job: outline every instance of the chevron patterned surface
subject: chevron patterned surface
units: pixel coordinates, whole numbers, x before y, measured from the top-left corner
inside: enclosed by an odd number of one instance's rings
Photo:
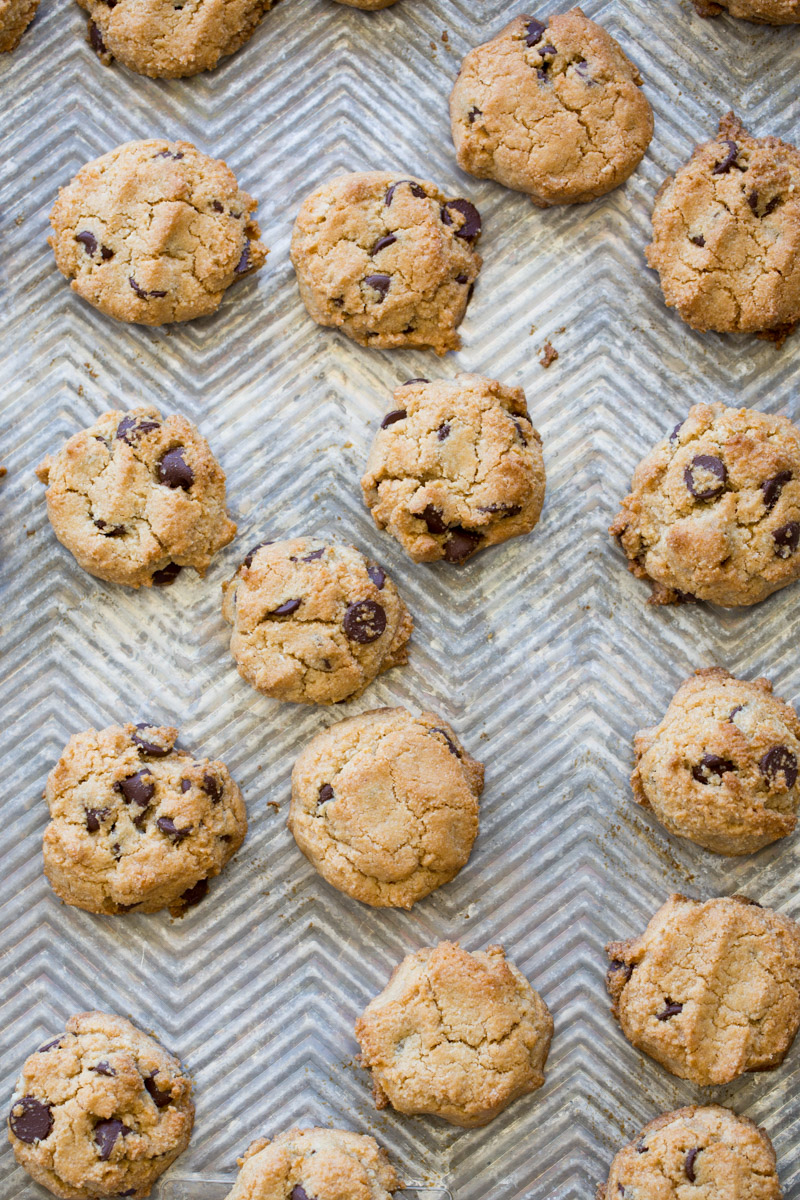
[[[770,675],[780,695],[799,701],[797,587],[751,610],[651,609],[605,532],[639,458],[698,399],[722,399],[800,418],[800,339],[777,350],[756,340],[695,335],[665,308],[642,254],[655,189],[732,106],[755,132],[800,139],[800,31],[697,19],[686,0],[587,0],[583,8],[610,28],[642,69],[656,113],[656,136],[642,167],[623,189],[587,207],[539,212],[522,196],[460,174],[454,163],[445,102],[463,54],[514,15],[508,0],[406,0],[370,15],[323,0],[282,0],[244,49],[211,75],[163,83],[99,65],[84,42],[84,14],[67,0],[46,0],[18,50],[0,62],[0,281],[3,321],[0,381],[3,596],[0,620],[4,794],[0,1095],[9,1095],[22,1057],[73,1012],[96,1006],[129,1015],[179,1053],[195,1078],[199,1118],[190,1148],[154,1192],[163,1200],[220,1200],[250,1139],[294,1124],[337,1123],[373,1134],[388,1147],[404,1178],[466,1200],[576,1200],[592,1196],[617,1147],[656,1113],[700,1098],[721,1100],[765,1124],[776,1145],[787,1200],[800,1200],[800,1045],[779,1071],[703,1092],[670,1076],[626,1044],[612,1021],[603,988],[604,942],[639,931],[670,889],[701,896],[741,890],[800,919],[798,839],[728,862],[672,839],[632,805],[628,784],[632,734],[662,713],[677,685],[696,667],[717,662],[744,676]],[[479,838],[470,863],[454,882],[406,913],[368,909],[330,889],[300,855],[285,827],[291,765],[303,744],[335,714],[277,704],[253,692],[235,673],[219,609],[219,584],[257,540],[325,530],[357,543],[389,568],[417,619],[409,667],[392,672],[336,717],[383,704],[431,707],[446,717],[488,769]],[[41,874],[42,783],[68,736],[84,727],[145,718],[178,724],[185,743],[227,760],[248,801],[252,831],[234,863],[182,922],[164,916],[100,918],[60,905]],[[44,237],[54,192],[86,161],[129,138],[181,136],[226,159],[256,198],[270,256],[264,272],[231,291],[215,317],[160,330],[118,325],[77,300],[56,271]],[[287,253],[292,221],[303,195],[334,172],[375,168],[416,173],[477,201],[484,217],[483,270],[456,355],[367,351],[309,322],[297,296]],[[397,381],[474,370],[524,387],[545,447],[549,491],[541,525],[531,537],[475,559],[462,570],[411,565],[371,524],[356,486],[373,431]],[[556,1028],[545,1087],[476,1132],[375,1111],[356,1053],[352,1022],[403,954],[447,936],[475,949],[499,940],[552,1007]],[[34,467],[48,451],[105,410],[148,401],[198,422],[225,466],[239,536],[201,581],[186,572],[171,589],[134,595],[86,576],[51,535]],[[0,1199],[44,1197],[4,1149],[0,1154]],[[561,356],[547,372],[537,362],[547,337]]]

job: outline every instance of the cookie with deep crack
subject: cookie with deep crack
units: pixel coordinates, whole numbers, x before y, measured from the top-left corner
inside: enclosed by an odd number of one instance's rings
[[[123,1017],[90,1011],[69,1018],[64,1032],[27,1058],[15,1086],[8,1118],[9,1138],[17,1161],[37,1183],[64,1200],[95,1200],[110,1196],[125,1196],[140,1200],[149,1195],[152,1185],[188,1145],[194,1118],[190,1082],[177,1058]]]
[[[470,954],[455,943],[443,942],[407,956],[397,967],[385,989],[371,1001],[355,1025],[356,1035],[361,1047],[363,1065],[371,1071],[376,1104],[408,1114],[431,1114],[466,1128],[485,1125],[517,1099],[540,1088],[554,1025],[545,1002],[497,945]]]
[[[383,172],[343,174],[305,198],[292,234],[291,255],[303,301],[310,316],[320,325],[338,328],[361,345],[379,348],[432,347],[439,355],[460,347],[457,328],[465,314],[482,261],[475,248],[481,232],[481,217],[471,201],[449,198],[432,182]]]
[[[698,14],[703,17],[715,17],[726,11],[730,16],[760,24],[781,25],[800,23],[800,0],[691,0]]]
[[[205,155],[188,142],[155,140],[127,142],[83,167],[66,187],[61,188],[49,218],[54,232],[49,240],[59,269],[82,298],[102,312],[125,322],[153,325],[184,321],[216,312],[228,287],[261,268],[268,252],[259,239],[261,231],[252,216],[258,202],[239,189],[235,176],[225,163]]]
[[[334,1128],[290,1129],[271,1140],[261,1138],[253,1142],[239,1162],[240,1170],[236,1181],[226,1200],[307,1200],[389,1200],[401,1184],[385,1152],[372,1137]]]
[[[728,408],[720,403],[694,405],[685,419],[643,459],[634,472],[632,488],[610,530],[629,559],[629,570],[652,587],[651,603],[665,604],[694,598],[725,606],[751,606],[800,577],[800,431],[785,418],[743,408]]]
[[[527,193],[538,206],[587,202],[618,187],[633,173],[647,149],[653,134],[653,114],[643,91],[641,75],[614,38],[577,8],[542,20],[529,16],[518,16],[488,42],[470,51],[464,60],[450,98],[451,129],[459,165],[474,176],[492,179],[511,189]]]
[[[380,424],[360,486],[378,528],[386,529],[415,561],[460,564],[477,551],[530,532],[537,524],[544,500],[545,475],[540,436],[531,424],[523,390],[475,375],[464,375],[451,380],[411,380],[394,391],[394,406]]]
[[[14,50],[19,43],[25,31],[33,20],[38,7],[38,0],[0,0],[0,52],[9,52]]]
[[[673,894],[653,917],[640,937],[606,946],[611,963],[606,983],[613,1001],[612,1010],[628,1040],[675,1075],[703,1086],[726,1084],[746,1072],[772,1069],[782,1064],[800,1025],[800,926],[787,917],[740,895],[716,898],[704,902]]]
[[[183,416],[171,415],[164,419],[155,407],[143,406],[126,412],[114,411],[103,414],[93,426],[72,436],[56,454],[47,457],[37,469],[37,477],[47,485],[47,512],[55,534],[84,570],[105,581],[134,587],[171,584],[183,567],[191,567],[204,576],[214,554],[231,541],[237,529],[226,513],[225,474],[198,429]]]

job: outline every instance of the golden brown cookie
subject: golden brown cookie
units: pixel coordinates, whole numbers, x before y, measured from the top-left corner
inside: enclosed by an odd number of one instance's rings
[[[691,0],[698,14],[703,17],[713,17],[725,12],[734,17],[756,23],[778,25],[800,23],[800,0]]]
[[[0,0],[0,52],[9,52],[14,50],[19,43],[25,31],[34,18],[38,7],[38,0]]]
[[[384,1151],[373,1138],[340,1129],[307,1128],[290,1130],[271,1140],[259,1139],[253,1142],[239,1163],[241,1172],[226,1200],[296,1200],[391,1200],[391,1196],[401,1185]]]

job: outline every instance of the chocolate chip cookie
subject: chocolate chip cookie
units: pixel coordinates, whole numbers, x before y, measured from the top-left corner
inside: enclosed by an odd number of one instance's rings
[[[175,728],[131,723],[99,730],[90,729],[72,737],[48,778],[45,793],[51,817],[43,838],[44,870],[55,892],[68,904],[99,914],[150,913],[167,907],[176,916],[205,897],[209,878],[216,876],[241,846],[248,828],[245,807],[239,790],[222,761],[198,758],[174,746],[179,732]]]
[[[598,1189],[597,1200],[617,1200],[656,1197],[660,1200],[681,1200],[690,1194],[690,1186],[699,1189],[697,1194],[722,1200],[781,1200],[782,1193],[777,1173],[775,1153],[767,1133],[749,1119],[718,1105],[692,1105],[660,1116],[645,1125],[638,1137],[618,1153],[612,1163],[607,1183]]]
[[[476,551],[530,532],[538,521],[544,500],[545,475],[540,436],[531,424],[523,391],[476,375],[458,375],[455,380],[412,380],[395,390],[393,408],[381,422],[361,484],[364,497],[378,528],[387,529],[415,562],[443,560],[460,565]]]
[[[464,60],[450,99],[451,129],[460,167],[479,178],[490,178],[512,189],[527,193],[538,206],[587,202],[618,187],[635,171],[653,135],[653,114],[643,91],[641,76],[614,38],[577,8],[545,19],[519,15],[490,41],[472,50]]]
[[[253,1142],[239,1163],[241,1169],[227,1200],[319,1200],[391,1200],[391,1194],[402,1186],[384,1151],[373,1138],[340,1129],[307,1128],[290,1130],[271,1140],[259,1139]]]
[[[0,52],[9,52],[14,50],[19,43],[25,31],[34,18],[38,7],[38,0],[0,0]]]
[[[703,17],[713,17],[725,12],[734,17],[756,23],[778,25],[800,23],[800,0],[692,0],[697,13]]]
[[[656,912],[641,937],[608,945],[607,952],[612,962],[606,978],[613,1012],[628,1040],[677,1076],[702,1086],[727,1084],[745,1072],[775,1068],[783,1062],[800,1025],[800,927],[793,921],[742,896],[720,897],[703,902],[675,894]]]
[[[71,282],[72,289],[101,312],[123,321],[151,325],[189,320],[216,312],[228,287],[263,266],[267,251],[260,241],[260,229],[252,217],[258,202],[239,189],[235,177],[225,163],[205,155],[188,142],[155,140],[127,142],[83,167],[66,187],[61,188],[49,219],[54,231],[49,240],[59,269]]]
[[[127,412],[113,411],[103,414],[95,425],[72,436],[56,454],[47,457],[37,469],[37,477],[49,487],[46,494],[49,520],[59,541],[72,553],[81,567],[102,580],[134,587],[171,584],[184,566],[190,566],[203,576],[214,554],[231,541],[237,529],[226,513],[225,475],[202,435],[186,418],[173,414],[164,419],[156,408],[145,406]]]
[[[630,779],[636,800],[655,814],[669,832],[688,839],[718,854],[741,855],[752,853],[795,830],[800,794],[797,783],[800,754],[800,720],[792,707],[772,695],[772,684],[763,677],[752,682],[737,680],[721,667],[701,670],[679,688],[660,724],[635,735],[636,766]]]
[[[191,1084],[177,1059],[152,1038],[122,1017],[89,1011],[69,1018],[64,1033],[48,1042],[26,1059],[15,1087],[8,1118],[9,1138],[17,1161],[37,1183],[64,1200],[97,1200],[101,1197],[124,1196],[140,1200],[149,1195],[152,1185],[188,1145],[194,1118]]]
[[[466,199],[449,199],[432,182],[381,172],[342,175],[306,197],[295,223],[290,253],[302,298],[310,316],[320,325],[338,328],[361,345],[379,348],[431,347],[440,355],[461,345],[456,329],[464,316],[482,260],[474,248],[482,230],[479,211]]]
[[[396,968],[386,988],[372,1000],[356,1023],[356,1036],[361,1046],[363,1065],[371,1070],[377,1108],[391,1106],[405,1114],[431,1114],[464,1128],[486,1125],[517,1098],[541,1088],[553,1027],[552,1018],[543,1000],[497,945],[470,954],[454,943],[443,942],[407,956]]]
[[[301,703],[330,704],[357,698],[379,673],[406,662],[413,621],[394,584],[377,564],[371,563],[355,548],[314,538],[299,538],[253,547],[232,579],[223,585],[223,616],[233,626],[230,647],[240,673],[252,686],[276,699]]]
[[[450,726],[431,712],[415,717],[404,708],[383,708],[346,719],[317,734],[298,758],[292,773],[292,797],[288,825],[302,851],[330,884],[354,898],[373,906],[406,908],[455,877],[468,860],[478,829],[478,801],[483,785],[483,766],[469,756]]]
[[[676,309],[687,324],[700,331],[768,334],[771,340],[781,341],[800,320],[800,150],[774,137],[752,138],[732,112],[721,119],[718,137],[696,148],[689,162],[663,184],[658,192],[652,218],[653,240],[646,250],[647,263],[658,272],[666,304]]]
[[[800,431],[785,418],[716,403],[693,405],[687,418],[650,452],[635,470],[631,491],[610,530],[628,557],[630,571],[652,587],[651,603],[664,604],[695,598],[725,606],[751,606],[800,577]]]

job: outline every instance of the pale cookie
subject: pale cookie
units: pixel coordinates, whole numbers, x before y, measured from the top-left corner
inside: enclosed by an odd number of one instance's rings
[[[35,16],[38,6],[38,0],[0,0],[0,52],[9,52],[14,50],[19,43],[25,31]]]
[[[490,41],[470,51],[464,60],[450,98],[451,129],[459,166],[479,178],[490,178],[511,189],[527,193],[538,206],[587,202],[620,186],[638,166],[653,136],[653,115],[638,72],[617,43],[601,26],[586,18],[578,7],[541,21],[531,16],[518,16]]]
[[[731,16],[756,23],[778,25],[800,23],[800,0],[692,0],[697,13],[703,17],[714,17],[725,11]]]
[[[486,1125],[516,1099],[541,1088],[554,1023],[543,1000],[497,945],[471,954],[452,943],[443,942],[407,956],[394,972],[386,988],[367,1007],[355,1025],[364,1066],[371,1070],[377,1108],[389,1105],[405,1114],[432,1114],[464,1128]]]
[[[721,668],[702,669],[680,687],[660,724],[635,735],[636,766],[630,779],[636,800],[655,814],[669,832],[688,839],[718,854],[733,855],[751,854],[794,830],[800,794],[797,784],[800,749],[800,721],[793,708],[772,695],[772,684],[763,677],[752,682],[738,680]]]
[[[752,138],[732,112],[721,119],[718,138],[697,147],[688,163],[660,186],[652,216],[653,241],[646,249],[647,263],[658,272],[665,300],[691,326],[699,331],[768,333],[771,340],[782,341],[800,319],[800,151],[774,137]]]
[[[292,797],[288,825],[302,851],[327,882],[354,898],[374,906],[406,908],[455,877],[468,860],[478,829],[478,801],[483,785],[483,766],[468,755],[450,726],[431,712],[416,717],[403,708],[382,708],[351,717],[318,733],[299,757],[292,772]]]
[[[151,325],[188,320],[216,312],[229,286],[262,267],[268,252],[259,240],[261,230],[251,216],[258,202],[239,189],[234,175],[224,162],[206,156],[188,142],[153,140],[126,143],[83,167],[66,187],[61,188],[49,219],[55,233],[50,238],[57,265],[79,295],[102,312],[123,321]]]
[[[394,392],[395,408],[385,416],[378,430],[361,484],[364,498],[379,529],[386,529],[416,562],[445,561],[459,565],[478,550],[530,532],[538,521],[544,500],[545,478],[540,436],[531,424],[523,390],[475,375],[458,375],[454,381],[413,379]]]
[[[301,208],[292,234],[291,255],[303,301],[310,316],[320,325],[337,327],[361,345],[379,348],[431,347],[440,355],[461,345],[456,329],[463,319],[482,260],[474,248],[481,231],[481,218],[476,208],[466,199],[449,200],[432,182],[381,172],[343,174],[307,197]]]
[[[16,1158],[35,1181],[63,1200],[92,1200],[113,1196],[147,1198],[153,1184],[187,1146],[195,1117],[190,1082],[176,1057],[124,1018],[97,1012],[74,1015],[66,1024],[66,1031],[27,1058],[17,1081],[8,1119],[10,1141]]]
[[[675,1075],[702,1086],[726,1084],[744,1073],[779,1067],[792,1044],[800,1023],[800,927],[793,921],[742,896],[720,897],[703,902],[674,894],[653,917],[641,937],[606,946],[611,963],[606,982],[613,1001],[612,1010],[628,1040]]]
[[[800,577],[800,431],[785,418],[715,403],[694,405],[685,419],[643,459],[634,473],[631,490],[610,530],[627,556],[632,574],[652,585],[651,603],[665,604],[694,598],[725,606],[753,605]]]
[[[196,757],[174,745],[179,732],[175,728],[130,724],[74,734],[48,778],[45,793],[51,817],[43,838],[44,870],[54,890],[64,902],[99,914],[150,913],[167,907],[176,917],[206,896],[208,879],[218,875],[240,847],[247,831],[246,811],[240,791],[222,761]]]
[[[93,426],[72,436],[56,454],[47,457],[37,469],[37,477],[49,487],[46,493],[48,516],[57,538],[74,556],[81,567],[101,580],[133,587],[171,584],[184,566],[192,567],[203,577],[215,553],[231,541],[237,529],[226,514],[225,474],[201,434],[186,418],[173,414],[164,419],[154,407],[144,406],[127,412],[113,411],[103,414]]]
[[[240,1170],[236,1181],[226,1200],[361,1200],[391,1200],[391,1194],[402,1186],[384,1151],[373,1138],[340,1129],[307,1128],[290,1130],[271,1140],[261,1138],[254,1141],[239,1162]]]
[[[234,577],[223,585],[223,616],[233,627],[230,648],[242,677],[259,690],[276,699],[300,703],[333,704],[358,697],[379,673],[406,662],[413,621],[397,590],[380,567],[367,561],[356,548],[309,537],[258,545],[248,553]]]
[[[693,1105],[661,1115],[646,1125],[635,1140],[618,1152],[612,1163],[607,1183],[598,1189],[597,1200],[683,1200],[692,1195],[715,1200],[781,1200],[782,1195],[773,1146],[766,1132],[749,1119],[718,1105]]]

